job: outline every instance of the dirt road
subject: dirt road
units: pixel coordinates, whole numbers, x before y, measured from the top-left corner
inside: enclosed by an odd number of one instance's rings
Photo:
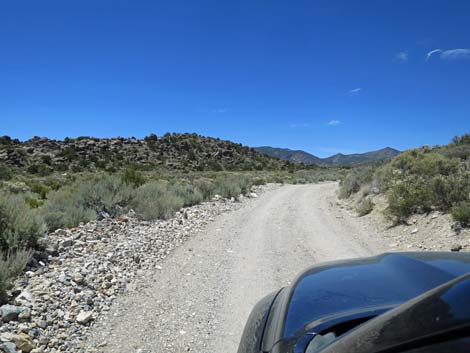
[[[252,306],[264,295],[289,283],[297,273],[308,266],[321,261],[370,255],[384,251],[384,247],[375,236],[361,226],[355,217],[334,205],[336,183],[327,183],[315,185],[289,185],[270,191],[251,201],[238,210],[221,216],[202,234],[193,238],[180,247],[161,265],[162,269],[138,283],[135,289],[119,300],[106,319],[96,325],[91,342],[101,352],[166,352],[229,353],[236,352],[241,333]]]

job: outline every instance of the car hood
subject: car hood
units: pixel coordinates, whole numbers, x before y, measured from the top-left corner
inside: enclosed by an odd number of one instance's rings
[[[277,328],[277,339],[272,338],[271,343],[282,341],[285,343],[294,341],[312,329],[312,322],[318,322],[327,317],[340,317],[359,310],[379,314],[405,302],[457,277],[470,272],[470,253],[446,253],[434,252],[416,253],[390,253],[368,258],[332,262],[313,267],[305,271],[288,287],[283,290],[282,298],[278,300],[277,307],[279,324]]]

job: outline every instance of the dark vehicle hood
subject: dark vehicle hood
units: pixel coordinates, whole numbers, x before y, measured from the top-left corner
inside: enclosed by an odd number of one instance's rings
[[[470,253],[442,253],[438,252],[410,253],[394,253],[361,259],[332,262],[313,267],[305,271],[288,287],[281,292],[273,306],[273,312],[269,319],[273,325],[264,345],[265,351],[270,351],[274,344],[286,348],[295,344],[297,340],[329,318],[340,320],[342,316],[354,315],[354,313],[370,311],[371,317],[380,314],[453,279],[470,272]]]

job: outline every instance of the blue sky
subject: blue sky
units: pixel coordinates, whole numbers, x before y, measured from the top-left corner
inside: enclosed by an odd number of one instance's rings
[[[470,131],[470,1],[390,1],[239,0],[235,1],[151,1],[83,0],[77,1],[3,1],[0,5],[0,134],[26,139],[36,135],[54,138],[85,135],[142,137],[150,133],[191,132],[228,139],[251,146],[268,145],[306,150],[320,156],[371,150],[388,146],[404,149],[425,144],[446,144],[452,136]]]

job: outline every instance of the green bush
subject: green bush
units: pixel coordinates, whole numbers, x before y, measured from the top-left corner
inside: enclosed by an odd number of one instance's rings
[[[252,182],[254,186],[258,186],[267,184],[267,179],[263,177],[258,177],[254,178]]]
[[[358,202],[356,206],[356,211],[359,217],[360,216],[361,217],[368,214],[372,211],[374,207],[374,203],[372,201],[369,197],[365,197]]]
[[[202,195],[204,200],[207,200],[211,198],[214,194],[215,187],[214,184],[213,180],[208,178],[203,177],[203,178],[196,179],[194,182],[194,186],[200,191]]]
[[[145,183],[145,179],[141,172],[140,172],[134,168],[127,168],[121,173],[121,178],[124,183],[128,185],[133,185],[137,187],[141,186]]]
[[[49,166],[45,164],[41,163],[42,164],[33,164],[29,166],[28,167],[27,169],[28,173],[32,174],[36,174],[42,176],[46,176],[50,175],[53,171],[53,169]]]
[[[368,167],[356,168],[351,170],[340,182],[339,195],[340,198],[346,198],[359,191],[362,185],[371,182],[375,171],[375,167],[369,166]]]
[[[158,181],[151,181],[135,190],[135,195],[132,202],[132,206],[139,216],[146,220],[165,219],[169,218],[178,210],[184,206],[184,200],[174,192],[169,190],[168,182]]]
[[[96,218],[98,212],[104,211],[113,216],[120,215],[131,202],[133,194],[133,187],[124,183],[120,178],[114,175],[100,175],[88,180],[78,180],[69,186],[48,194],[48,199],[40,210],[50,230],[60,228],[77,226],[81,222],[87,222]]]
[[[416,177],[408,178],[398,183],[388,191],[388,201],[389,205],[387,210],[390,215],[396,217],[399,222],[404,221],[407,217],[413,213],[421,211],[423,212],[431,210],[432,202],[432,195],[426,184],[422,179]]]
[[[455,136],[452,140],[451,146],[452,145],[470,145],[470,133],[467,133],[459,136]]]
[[[25,197],[25,201],[27,205],[32,208],[37,208],[43,205],[44,203],[44,201],[43,200],[39,200],[35,198],[29,197]]]
[[[96,212],[85,205],[83,200],[73,188],[67,187],[54,192],[49,193],[48,199],[40,209],[40,211],[50,231],[60,228],[68,228],[76,226],[82,222],[87,222],[96,219]]]
[[[249,192],[252,186],[251,179],[249,176],[241,174],[223,174],[216,177],[214,181],[214,194],[220,195],[224,197],[237,197],[241,194]]]
[[[76,184],[76,191],[81,202],[85,208],[93,210],[96,212],[104,211],[113,216],[116,216],[122,213],[122,208],[128,206],[132,200],[134,188],[130,185],[125,184],[120,178],[114,175],[102,175]]]
[[[29,184],[30,190],[35,193],[39,195],[41,199],[46,199],[47,193],[50,191],[49,188],[39,183],[34,182]]]
[[[387,194],[389,206],[387,210],[388,214],[397,220],[402,221],[414,212],[425,212],[435,209],[447,211],[452,209],[457,205],[470,201],[470,148],[470,133],[456,138],[448,146],[426,147],[409,150],[399,155],[386,164],[364,177],[363,173],[354,169],[343,179],[340,189],[340,197],[346,197],[358,191],[368,183],[378,190]],[[460,208],[456,206],[455,213],[461,212]]]
[[[3,180],[9,180],[12,178],[13,174],[12,170],[8,167],[2,164],[0,164],[0,181]]]
[[[24,250],[18,250],[14,252],[4,252],[0,251],[0,304],[6,303],[6,291],[11,288],[15,279],[24,269],[31,255],[30,251]]]
[[[29,247],[34,246],[37,239],[45,234],[45,230],[44,223],[42,219],[35,210],[31,209],[21,196],[2,193],[0,196],[0,251],[8,252],[9,251],[15,251],[20,248]]]
[[[470,201],[464,201],[453,207],[451,211],[454,220],[461,222],[463,226],[470,226]]]
[[[185,207],[195,205],[201,203],[204,199],[203,193],[199,189],[188,183],[182,182],[184,183],[176,183],[170,186],[168,192],[175,195],[179,198],[183,200],[183,206]]]

